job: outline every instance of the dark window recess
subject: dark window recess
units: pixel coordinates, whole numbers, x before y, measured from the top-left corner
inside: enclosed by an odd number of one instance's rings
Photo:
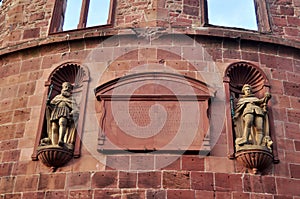
[[[104,0],[100,1],[96,0],[56,0],[50,29],[50,33],[60,32],[65,31],[86,28],[96,26],[100,26],[107,25],[111,24],[112,17],[111,17],[113,5],[113,0]]]

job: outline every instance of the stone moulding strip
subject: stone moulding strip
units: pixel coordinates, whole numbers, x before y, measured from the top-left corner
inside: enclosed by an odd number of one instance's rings
[[[15,52],[32,48],[37,47],[63,42],[69,42],[77,40],[90,38],[101,37],[107,37],[117,35],[131,35],[136,36],[136,32],[132,29],[128,28],[129,29],[104,28],[89,28],[91,29],[76,30],[65,32],[52,34],[47,37],[23,42],[10,46],[0,48],[0,56]],[[300,49],[300,42],[284,38],[277,37],[270,34],[261,34],[257,32],[253,31],[249,31],[231,28],[209,27],[196,27],[194,28],[186,29],[182,30],[182,28],[173,28],[164,30],[164,35],[167,34],[173,35],[180,34],[184,34],[192,36],[208,36],[226,38],[232,38],[234,39],[254,41],[279,45]]]

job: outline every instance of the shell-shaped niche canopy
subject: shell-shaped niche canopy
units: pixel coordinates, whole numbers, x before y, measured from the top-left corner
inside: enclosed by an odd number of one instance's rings
[[[242,89],[243,85],[248,84],[252,86],[252,91],[254,94],[261,91],[266,87],[269,87],[269,83],[267,78],[261,69],[260,69],[254,65],[246,62],[240,62],[232,64],[228,67],[225,73],[225,76],[229,78],[230,91],[235,94],[236,98],[238,95],[242,94]]]
[[[72,62],[68,62],[57,67],[50,75],[48,79],[45,83],[45,91],[38,129],[32,160],[36,160],[40,159],[47,166],[54,168],[61,166],[74,157],[80,157],[80,139],[82,134],[84,114],[89,77],[89,73],[87,68],[80,64]],[[68,122],[64,122],[60,121],[61,119]],[[65,125],[62,129],[60,125]],[[67,155],[69,157],[62,157]]]
[[[51,74],[49,83],[51,84],[49,85],[53,85],[53,91],[50,97],[54,96],[60,93],[61,86],[63,82],[70,82],[73,86],[73,93],[79,92],[83,89],[84,83],[84,82],[88,81],[89,77],[89,76],[88,72],[86,68],[84,68],[78,64],[72,63],[68,63],[63,65],[58,68]]]

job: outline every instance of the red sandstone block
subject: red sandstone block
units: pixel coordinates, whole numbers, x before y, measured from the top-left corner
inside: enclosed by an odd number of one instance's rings
[[[5,194],[3,197],[3,199],[21,199],[22,198],[22,194],[20,193],[7,193],[9,194]]]
[[[300,151],[300,141],[298,141],[294,140],[295,149],[296,151]]]
[[[92,188],[116,188],[117,186],[117,178],[118,174],[117,171],[100,171],[102,172],[97,172],[92,175]]]
[[[38,38],[40,35],[40,28],[32,28],[34,29],[30,29],[24,30],[23,39],[36,38]]]
[[[245,192],[265,193],[276,194],[276,188],[275,181],[274,177],[263,176],[245,175],[243,179],[244,191]]]
[[[296,110],[287,110],[288,121],[291,122],[299,124],[300,122],[300,111]]]
[[[41,65],[42,59],[41,57],[37,57],[37,58],[30,59],[28,60],[24,60],[22,63],[21,68],[21,72],[24,72],[35,71],[39,69],[40,69]]]
[[[280,6],[280,13],[283,15],[288,15],[293,16],[294,14],[294,7],[290,6],[285,6],[287,5],[283,6]]]
[[[296,178],[300,179],[300,165],[292,164],[290,164],[290,168],[291,176],[292,178]]]
[[[41,20],[45,18],[45,12],[38,12],[40,13],[35,13],[30,16],[29,21],[34,21]]]
[[[212,173],[198,172],[191,172],[191,183],[192,189],[198,190],[202,190],[213,191],[214,188],[213,175]]]
[[[199,7],[196,7],[184,5],[183,8],[183,13],[187,15],[198,16],[199,16],[199,11],[200,11]]]
[[[20,154],[20,150],[10,150],[8,151],[4,151],[3,153],[3,157],[2,162],[15,162],[19,160]]]
[[[149,189],[151,190],[147,190],[146,194],[146,198],[149,199],[165,199],[166,197],[166,190],[153,190]]]
[[[37,191],[38,186],[38,182],[39,176],[37,175],[32,175],[28,176],[17,176],[15,185],[14,186],[14,191],[17,192],[33,191]]]
[[[163,174],[163,186],[164,188],[177,189],[190,189],[190,172],[176,171],[170,172],[172,171],[164,171]]]
[[[18,97],[20,98],[16,98],[12,100],[12,103],[11,108],[14,109],[19,109],[27,106],[28,98],[29,97]],[[40,101],[40,98],[39,99]]]
[[[14,138],[15,136],[14,132],[16,131],[16,125],[1,125],[0,128],[0,140],[9,140]],[[2,146],[4,146],[4,144],[2,145],[0,142],[0,151],[2,148]],[[2,113],[1,115],[0,113],[0,119],[1,117]],[[6,146],[6,150],[8,149]],[[2,149],[5,150],[4,148]]]
[[[230,174],[220,173],[216,173],[215,176],[215,189],[218,191],[241,191],[243,190],[242,183],[242,176],[239,174]]]
[[[248,193],[234,192],[232,194],[232,199],[249,199],[250,198],[250,194]]]
[[[119,190],[95,190],[94,193],[94,199],[121,199],[121,191]]]
[[[251,197],[249,198],[254,199],[273,199],[273,195],[261,194],[259,194],[251,193]]]
[[[126,190],[126,189],[122,191],[122,199],[145,199],[145,191],[143,190]]]
[[[287,112],[285,108],[274,108],[276,107],[272,108],[272,110],[273,116],[275,120],[283,121],[287,122],[288,121],[287,117],[287,113],[285,112]]]
[[[300,107],[300,99],[297,97],[290,97],[291,107],[291,108],[298,109],[299,111]]]
[[[275,194],[274,199],[294,199],[296,198],[292,196],[282,195],[276,195]]]
[[[287,75],[285,70],[281,70],[273,68],[271,70],[272,75],[272,79],[285,80],[287,80]]]
[[[272,17],[274,24],[278,26],[287,26],[287,21],[286,16],[275,16],[273,17]]]
[[[295,196],[300,195],[300,189],[296,188],[297,187],[299,186],[300,181],[299,179],[295,180],[297,179],[280,178],[276,178],[277,191],[279,195],[280,194],[290,196]]]
[[[274,56],[275,55],[259,54],[261,63],[266,65],[271,68],[276,68],[288,71],[293,71],[293,66],[292,64],[293,60],[289,58]]]
[[[141,172],[139,173],[138,174],[138,188],[155,188],[157,189],[161,187],[161,172]]]
[[[73,189],[77,189],[88,188],[90,187],[91,177],[91,173],[89,172],[80,172],[78,173],[72,173],[67,175],[67,188]]]
[[[299,124],[291,123],[286,122],[285,125],[285,132],[286,138],[291,139],[293,139],[300,140],[300,133],[299,135],[300,129]]]
[[[25,122],[30,120],[31,109],[29,108],[25,108],[27,109],[22,109],[16,110],[14,111],[13,122]]]
[[[44,199],[45,195],[45,192],[43,191],[39,191],[41,192],[24,192],[23,195],[22,199]]]
[[[68,199],[68,192],[66,191],[47,191],[45,195],[45,199]]]
[[[15,178],[17,177],[1,177],[0,180],[0,194],[7,193],[12,193],[13,191],[14,186],[15,182]]]
[[[12,121],[13,111],[7,111],[9,112],[4,112],[0,113],[0,124],[2,125],[6,123],[10,123]]]
[[[5,141],[1,141],[0,144],[0,151],[9,150],[16,149],[18,146],[18,140],[9,140]]]
[[[295,163],[300,164],[300,152],[289,151],[285,151],[285,158],[286,162],[293,163]]]
[[[18,90],[18,85],[11,85],[7,87],[2,87],[1,92],[1,96],[3,99],[7,98],[11,98],[16,97],[17,93],[16,91]]]
[[[124,172],[120,171],[119,176],[119,188],[137,188],[137,173],[135,172]]]
[[[215,199],[231,199],[231,192],[215,192]]]
[[[299,36],[300,30],[299,32],[298,28],[286,27],[284,27],[284,31],[286,35],[291,36]]]
[[[69,198],[67,199],[89,199],[93,198],[93,191],[91,190],[77,190],[75,191],[70,191],[69,196]]]
[[[20,83],[19,88],[17,96],[21,97],[26,96],[33,95],[35,90],[36,82],[28,82],[30,83],[21,84]]]
[[[174,199],[176,198],[180,199],[178,198],[187,199],[195,199],[195,191],[193,190],[167,190],[167,198],[173,199],[174,197]]]
[[[155,169],[168,170],[180,170],[181,160],[180,161],[180,156],[172,156],[160,155],[155,157]]]
[[[195,199],[214,199],[214,192],[212,191],[196,190],[195,193]]]
[[[292,95],[290,96],[300,97],[300,87],[299,83],[288,82],[284,81],[283,83],[284,89],[286,95]]]
[[[183,156],[182,157],[182,170],[195,171],[204,171],[204,158],[198,155],[185,155]]]
[[[287,21],[289,26],[293,26],[298,27],[300,26],[300,19],[298,17],[292,16],[287,16]]]
[[[40,174],[39,184],[38,186],[38,190],[43,190],[60,189],[64,189],[65,187],[66,174],[64,173],[58,173],[56,174]]]
[[[155,48],[142,48],[138,50],[138,60],[142,60],[155,59],[157,58],[157,49]]]
[[[13,164],[14,163],[4,163],[0,164],[0,177],[4,176],[8,176],[11,175]]]
[[[132,156],[131,159],[131,168],[129,169],[134,170],[153,170],[154,168],[154,156]]]
[[[258,52],[246,52],[242,51],[241,59],[242,58],[244,60],[252,61],[257,62],[259,61],[258,54]]]

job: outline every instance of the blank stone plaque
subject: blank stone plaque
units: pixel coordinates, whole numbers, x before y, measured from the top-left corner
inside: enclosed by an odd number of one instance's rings
[[[209,149],[209,100],[213,96],[205,84],[199,81],[174,74],[166,73],[142,73],[128,76],[121,79],[114,80],[96,88],[95,93],[98,101],[97,102],[100,127],[98,150],[103,152],[112,150],[115,151],[121,150],[140,151],[198,151]]]

